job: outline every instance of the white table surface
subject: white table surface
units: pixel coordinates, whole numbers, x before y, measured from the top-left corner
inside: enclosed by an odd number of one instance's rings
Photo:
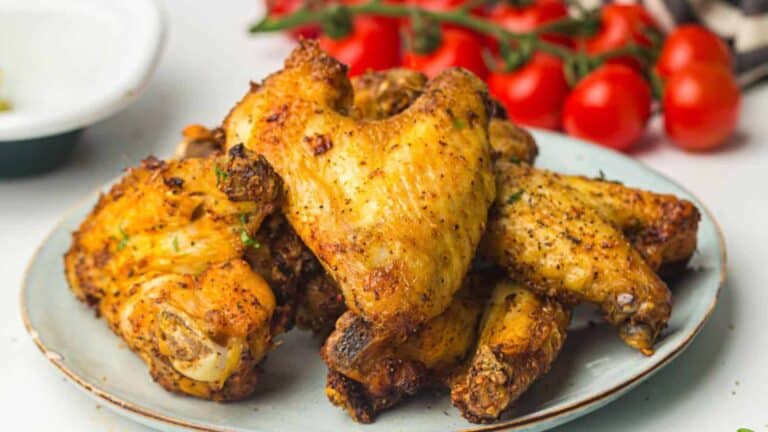
[[[149,430],[114,414],[79,391],[56,371],[34,346],[21,324],[18,296],[25,265],[40,242],[64,212],[78,200],[148,154],[169,156],[183,125],[194,122],[215,126],[244,92],[250,79],[257,80],[279,67],[291,43],[279,36],[248,37],[246,25],[260,13],[260,0],[229,0],[225,2],[166,0],[165,5],[169,27],[167,45],[155,77],[142,97],[125,111],[87,130],[70,162],[52,173],[28,179],[0,180],[0,407],[2,431],[64,431],[135,432]],[[726,150],[706,155],[687,155],[665,142],[657,123],[651,128],[646,147],[635,156],[689,188],[707,204],[721,224],[727,242],[729,274],[717,308],[701,334],[684,354],[646,383],[615,403],[558,429],[563,432],[590,431],[734,431],[743,426],[758,431],[768,431],[768,339],[766,331],[768,309],[768,109],[768,84],[762,84],[745,94],[740,132]]]

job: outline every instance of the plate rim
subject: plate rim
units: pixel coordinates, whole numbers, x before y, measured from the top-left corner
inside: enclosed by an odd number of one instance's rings
[[[727,254],[725,237],[720,225],[710,210],[699,197],[681,184],[643,162],[618,152],[563,134],[532,128],[528,128],[536,135],[558,139],[564,139],[578,145],[589,146],[592,150],[612,154],[677,187],[693,198],[703,214],[712,222],[720,252],[719,257],[720,271],[717,289],[713,298],[704,315],[690,334],[676,346],[664,357],[658,360],[649,368],[591,397],[573,402],[554,411],[530,415],[493,424],[460,429],[455,432],[487,432],[500,431],[510,428],[532,427],[543,422],[558,419],[581,410],[582,414],[586,414],[598,408],[601,402],[610,402],[613,395],[620,396],[665,366],[683,352],[699,334],[711,317],[720,296],[727,274]],[[233,432],[230,428],[207,425],[162,414],[152,409],[123,400],[83,378],[68,368],[61,360],[58,355],[47,347],[30,321],[26,299],[29,277],[32,265],[38,258],[44,246],[47,245],[52,235],[60,230],[69,216],[93,199],[94,191],[74,203],[60,218],[44,237],[29,260],[23,274],[20,292],[20,309],[22,321],[27,332],[43,355],[72,382],[91,397],[108,402],[109,406],[123,411],[127,414],[138,416],[133,420],[147,420],[161,422],[167,426],[188,428],[192,430],[206,432]],[[98,192],[113,184],[119,176],[94,190]]]

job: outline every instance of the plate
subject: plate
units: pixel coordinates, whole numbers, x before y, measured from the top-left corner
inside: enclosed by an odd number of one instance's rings
[[[675,194],[693,201],[702,212],[697,249],[686,273],[670,283],[674,305],[671,319],[652,357],[644,357],[622,343],[613,329],[602,323],[594,309],[578,308],[564,348],[550,373],[524,394],[517,406],[496,424],[481,426],[469,423],[461,417],[444,394],[430,393],[417,397],[380,415],[375,424],[362,426],[351,421],[345,413],[329,404],[324,394],[326,368],[318,356],[319,341],[306,332],[293,331],[282,337],[283,344],[268,357],[262,384],[256,394],[246,401],[222,404],[167,393],[152,381],[144,364],[88,309],[79,303],[68,290],[63,272],[62,256],[70,244],[70,235],[94,204],[96,195],[89,197],[56,227],[34,256],[25,277],[21,295],[23,320],[32,338],[51,363],[88,394],[120,413],[159,430],[244,431],[327,432],[364,431],[538,431],[553,427],[588,413],[621,396],[652,375],[682,352],[699,332],[714,309],[725,270],[724,242],[716,223],[700,201],[680,186],[656,172],[620,154],[561,135],[536,131],[534,135],[542,150],[537,165],[562,172],[596,176],[600,173],[634,187]]]

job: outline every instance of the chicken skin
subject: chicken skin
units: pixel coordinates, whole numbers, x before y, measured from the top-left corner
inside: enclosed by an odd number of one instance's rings
[[[426,323],[421,330],[397,346],[388,340],[377,336],[367,321],[351,312],[347,312],[337,321],[335,330],[327,339],[322,350],[322,356],[329,368],[326,390],[326,394],[332,403],[346,410],[354,420],[363,423],[371,423],[379,412],[396,404],[402,399],[413,395],[427,386],[439,386],[446,382],[452,372],[466,356],[475,341],[477,323],[482,312],[482,300],[463,289],[442,314]]]
[[[653,343],[668,321],[671,310],[671,295],[666,285],[618,229],[601,218],[599,213],[583,201],[573,190],[526,164],[502,162],[496,164],[499,198],[490,216],[488,230],[478,251],[506,270],[514,279],[522,281],[530,288],[568,303],[585,301],[599,306],[608,322],[618,327],[622,338],[629,345],[648,355],[653,354]]]
[[[354,92],[354,103],[352,114],[357,118],[371,120],[381,120],[399,113],[411,105],[423,92],[428,80],[424,74],[412,70],[395,68],[385,71],[372,71],[351,79]],[[495,104],[493,108],[493,115],[489,124],[489,135],[493,160],[502,159],[526,162],[532,165],[538,152],[535,141],[530,134],[507,120],[506,115],[500,105]]]
[[[622,230],[651,268],[658,270],[662,274],[669,274],[684,267],[696,249],[698,224],[700,217],[698,209],[690,202],[671,195],[651,192],[627,187],[619,183],[601,179],[592,179],[580,176],[569,176],[543,171],[539,174],[547,176],[571,189],[583,202],[596,210],[602,218]]]
[[[264,160],[252,157],[241,147],[233,148],[229,158],[217,157],[166,162],[151,158],[127,172],[123,179],[104,195],[73,236],[72,246],[64,257],[67,278],[74,295],[96,309],[109,325],[148,364],[152,377],[167,390],[214,400],[240,399],[252,393],[258,381],[258,365],[272,346],[272,337],[283,329],[273,324],[277,317],[278,302],[264,278],[254,271],[244,259],[248,250],[261,247],[254,238],[264,219],[278,207],[282,194],[282,183]]]
[[[293,228],[340,287],[348,309],[372,323],[377,332],[395,335],[401,340],[447,308],[463,280],[485,227],[487,212],[495,196],[487,129],[491,109],[485,85],[471,74],[459,69],[448,70],[426,85],[423,94],[401,113],[381,120],[360,120],[347,115],[352,109],[352,90],[345,67],[320,50],[315,42],[303,41],[287,60],[284,68],[253,88],[231,112],[223,124],[226,148],[242,143],[265,157],[286,184],[287,197],[283,212]]]
[[[533,382],[548,372],[563,346],[570,320],[570,310],[553,299],[541,298],[521,285],[506,279],[496,284],[485,308],[474,352],[463,368],[451,380],[451,396],[453,404],[459,409],[464,417],[475,423],[492,423],[525,392]]]

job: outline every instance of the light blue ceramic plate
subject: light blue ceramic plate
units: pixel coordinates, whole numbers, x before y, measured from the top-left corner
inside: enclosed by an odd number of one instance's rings
[[[363,431],[421,431],[428,432],[508,430],[537,431],[553,427],[595,410],[626,393],[676,357],[690,344],[714,309],[719,289],[724,278],[725,256],[724,243],[715,221],[700,202],[688,192],[661,175],[624,156],[559,135],[537,132],[536,137],[541,147],[540,166],[564,172],[596,176],[601,170],[608,178],[620,180],[628,185],[679,195],[695,202],[702,211],[698,250],[686,274],[671,284],[674,297],[674,308],[670,324],[652,357],[646,358],[623,345],[612,329],[602,324],[589,325],[589,321],[599,321],[597,314],[587,308],[578,311],[562,354],[549,374],[524,395],[516,408],[496,425],[474,426],[463,419],[444,395],[430,394],[419,397],[380,415],[376,424],[365,426],[353,423],[346,414],[330,405],[324,396],[325,368],[318,355],[319,342],[305,332],[293,331],[284,337],[284,343],[270,355],[265,365],[265,378],[259,392],[247,401],[225,404],[208,402],[169,394],[152,382],[143,363],[114,336],[94,314],[76,301],[67,288],[62,268],[62,255],[70,243],[70,235],[95,202],[95,196],[89,198],[55,228],[31,262],[22,291],[22,314],[31,336],[50,361],[80,388],[120,413],[160,430],[324,432]]]

